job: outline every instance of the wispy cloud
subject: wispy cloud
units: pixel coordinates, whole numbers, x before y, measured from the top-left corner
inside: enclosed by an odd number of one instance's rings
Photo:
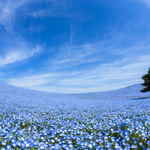
[[[65,93],[75,93],[103,91],[112,90],[116,89],[130,85],[142,82],[141,77],[146,72],[150,62],[150,55],[145,55],[135,58],[138,60],[134,61],[131,61],[131,58],[126,59],[119,61],[111,63],[101,64],[94,68],[89,70],[84,70],[68,72],[46,73],[46,72],[42,74],[36,75],[26,76],[22,77],[14,78],[7,80],[7,83],[18,86],[25,87],[33,89],[46,91],[50,92]],[[114,82],[116,83],[114,86]]]
[[[96,42],[84,44],[82,45],[64,44],[59,47],[59,52],[55,57],[55,58],[50,61],[51,65],[51,67],[55,69],[55,70],[69,68],[81,65],[86,64],[88,70],[89,65],[87,64],[94,63],[101,64],[105,64],[106,62],[111,63],[122,60],[125,58],[129,58],[129,60],[132,59],[130,60],[136,59],[136,56],[142,55],[146,53],[149,54],[148,52],[150,48],[150,45],[144,43],[148,40],[139,40],[138,34],[136,41],[132,42],[130,46],[123,46],[119,43],[130,43],[133,37],[132,36],[129,31],[125,33],[118,33],[114,32],[111,34],[106,36],[110,36],[107,38],[109,39],[99,40]],[[94,67],[96,66],[91,66]]]
[[[13,85],[15,84],[17,86],[24,87],[28,87],[32,88],[33,87],[35,88],[37,86],[41,86],[47,83],[47,82],[51,76],[54,76],[54,74],[50,74],[46,73],[48,74],[41,74],[37,75],[39,74],[34,75],[26,76],[18,78],[16,78],[8,79],[8,82]],[[19,82],[22,80],[24,82]]]
[[[21,6],[27,2],[29,1],[27,0],[20,0],[22,1],[14,0],[7,0],[5,1],[0,1],[0,9],[1,13],[0,18],[0,24],[3,25],[6,30],[10,32],[10,31],[14,30],[12,28],[15,17],[16,10]]]
[[[56,55],[54,59],[50,61],[52,67],[57,70],[58,69],[63,69],[72,67],[80,65],[86,63],[98,62],[103,60],[102,54],[105,52],[108,52],[112,47],[113,46],[104,47],[104,43],[106,43],[106,41],[102,41],[98,43],[89,44],[77,45],[67,44],[61,45],[59,49],[59,53]]]
[[[70,27],[70,44],[72,44],[74,35],[72,27]]]
[[[22,1],[16,0],[7,0],[5,1],[0,1],[0,13],[1,11],[0,20],[0,25],[2,25],[4,27],[5,31],[1,36],[0,42],[2,43],[1,46],[3,45],[3,47],[1,47],[0,60],[0,67],[3,67],[8,64],[27,59],[42,51],[44,47],[36,43],[30,43],[20,34],[15,31],[14,27],[16,26],[17,22],[15,22],[17,12],[20,7],[30,2],[35,1],[33,0],[20,0]]]
[[[6,1],[0,1],[0,10],[1,14],[0,19],[1,30],[3,38],[0,39],[0,66],[4,71],[6,66],[10,64],[28,59],[43,51],[44,51],[38,58],[39,67],[36,64],[34,59],[32,68],[28,62],[24,66],[25,70],[34,70],[29,73],[21,71],[21,66],[16,67],[18,70],[10,76],[4,78],[6,82],[13,85],[52,92],[65,93],[92,92],[110,90],[141,82],[141,76],[146,72],[150,62],[150,57],[149,32],[147,32],[149,22],[142,19],[140,14],[138,17],[139,21],[125,19],[128,23],[120,23],[125,26],[120,26],[119,16],[114,13],[113,15],[109,15],[109,10],[103,11],[108,15],[101,17],[97,15],[102,13],[95,4],[90,8],[90,1],[85,10],[81,10],[79,4],[71,10],[73,2],[65,0],[60,1],[56,0],[36,1],[37,0],[8,0]],[[105,27],[105,21],[114,24],[113,22],[117,21],[116,25],[107,25],[111,27]],[[16,15],[21,8],[23,8],[24,15]],[[142,1],[149,5],[149,0],[144,0]],[[33,6],[33,1],[35,1],[37,7],[30,7]],[[43,42],[48,46],[44,50]],[[61,19],[60,25],[63,23],[59,31],[59,22]],[[113,7],[111,11],[115,11],[116,7]],[[116,19],[109,20],[109,17],[116,18]],[[62,37],[57,40],[53,40],[60,36]],[[47,50],[53,48],[53,51]],[[10,67],[10,71],[14,69]],[[55,22],[56,24],[58,28],[55,27]],[[16,21],[18,18],[18,25]],[[88,8],[91,10],[88,12]]]
[[[36,18],[41,17],[60,17],[69,18],[75,20],[81,20],[79,21],[87,20],[89,19],[87,15],[82,13],[81,12],[80,10],[76,11],[74,11],[74,8],[73,8],[75,4],[74,1],[63,0],[59,1],[61,0],[47,0],[46,2],[48,5],[51,4],[50,7],[44,8],[40,8],[40,9],[29,12],[28,14]]]
[[[57,0],[47,0],[46,3],[48,4],[52,4],[50,5],[52,6],[47,9],[42,8],[38,10],[36,10],[32,12],[28,13],[34,17],[38,17],[49,16],[60,16],[58,17],[62,16],[66,16],[70,15],[65,12],[67,7],[67,5],[66,0],[59,1]]]
[[[149,8],[150,6],[150,0],[140,0],[142,1],[147,5],[148,5]]]
[[[37,53],[41,52],[43,49],[42,47],[38,46],[35,48],[29,49],[27,46],[25,49],[25,47],[22,49],[11,49],[11,48],[5,52],[7,53],[2,56],[1,54],[0,57],[0,67],[4,66],[5,65],[19,61],[21,61],[27,59],[31,57]]]

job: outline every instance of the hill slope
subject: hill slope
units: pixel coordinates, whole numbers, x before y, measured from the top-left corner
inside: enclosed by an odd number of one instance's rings
[[[104,92],[89,93],[81,94],[77,94],[77,97],[82,99],[86,98],[91,99],[97,99],[110,100],[114,100],[112,99],[117,100],[134,99],[138,99],[144,97],[149,97],[150,95],[150,93],[149,92],[145,93],[140,92],[141,89],[143,89],[143,86],[140,84],[137,84],[133,85],[123,88],[116,90]]]
[[[68,99],[71,100],[89,99],[108,100],[119,100],[132,99],[136,99],[144,97],[149,97],[150,95],[150,93],[149,92],[145,93],[141,93],[140,90],[144,88],[143,87],[141,84],[137,84],[123,88],[117,90],[104,92],[87,93],[79,94],[64,94],[54,93],[39,91],[23,88],[17,87],[2,83],[0,83],[0,99],[5,99],[13,101],[20,101],[20,100],[24,101],[24,100],[32,102],[31,101],[33,100],[38,102],[39,101],[46,101],[51,100],[55,101]]]

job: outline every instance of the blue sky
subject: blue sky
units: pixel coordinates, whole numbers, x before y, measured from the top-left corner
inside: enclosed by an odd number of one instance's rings
[[[126,0],[122,1],[118,0],[38,0],[1,0],[0,3],[0,81],[9,84],[21,87],[58,93],[80,93],[106,91],[112,90],[143,82],[141,76],[145,74],[150,66],[150,0]]]

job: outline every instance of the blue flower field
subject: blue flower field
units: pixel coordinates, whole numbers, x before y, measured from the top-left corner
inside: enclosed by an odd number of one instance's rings
[[[141,150],[150,150],[150,93],[141,93],[142,86],[138,84],[125,88],[113,91],[96,93],[76,94],[61,94],[44,92],[15,87],[1,83],[0,86],[0,149],[3,150],[76,150]]]

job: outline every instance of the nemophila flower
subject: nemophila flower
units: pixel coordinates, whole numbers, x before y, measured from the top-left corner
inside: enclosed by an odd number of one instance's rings
[[[108,139],[108,137],[106,136],[104,136],[104,140],[107,141]]]
[[[95,147],[96,150],[100,150],[101,146],[99,145]]]
[[[22,137],[21,136],[19,140],[23,141],[26,140]]]
[[[45,138],[43,137],[41,137],[42,142],[45,142]]]
[[[145,150],[147,148],[145,147],[147,146],[143,145],[142,149]]]
[[[132,145],[131,148],[133,149],[137,149],[137,145]]]
[[[34,143],[36,141],[33,139],[29,139],[29,141],[30,143]]]
[[[51,143],[55,143],[55,140],[53,139],[51,139]]]
[[[92,146],[94,145],[90,144],[88,146],[90,149],[94,147]]]
[[[109,149],[112,145],[113,144],[109,142],[105,144],[107,145],[105,147]]]
[[[40,145],[39,148],[41,150],[45,149],[44,143],[43,145]]]
[[[6,145],[6,140],[5,140],[1,142],[1,145]]]
[[[130,141],[130,137],[126,136],[128,137],[125,137],[126,141]]]
[[[23,144],[19,141],[17,141],[16,144],[17,146],[21,147],[21,144]]]
[[[12,143],[15,143],[16,141],[13,137],[11,140]]]
[[[141,146],[143,146],[143,143],[141,142],[138,144]]]
[[[16,147],[18,145],[15,143],[10,144],[13,146],[11,147]]]
[[[11,145],[7,145],[6,149],[7,147],[7,149],[11,149]]]
[[[101,139],[99,139],[99,143],[102,144],[103,144],[104,141]]]
[[[30,146],[31,145],[27,142],[26,144],[25,142],[25,147],[29,148]]]
[[[25,148],[26,146],[26,144],[25,143],[21,143],[21,146],[19,147]]]
[[[147,145],[150,145],[150,141],[147,141]]]
[[[33,142],[34,147],[38,146],[38,142],[36,141]]]

